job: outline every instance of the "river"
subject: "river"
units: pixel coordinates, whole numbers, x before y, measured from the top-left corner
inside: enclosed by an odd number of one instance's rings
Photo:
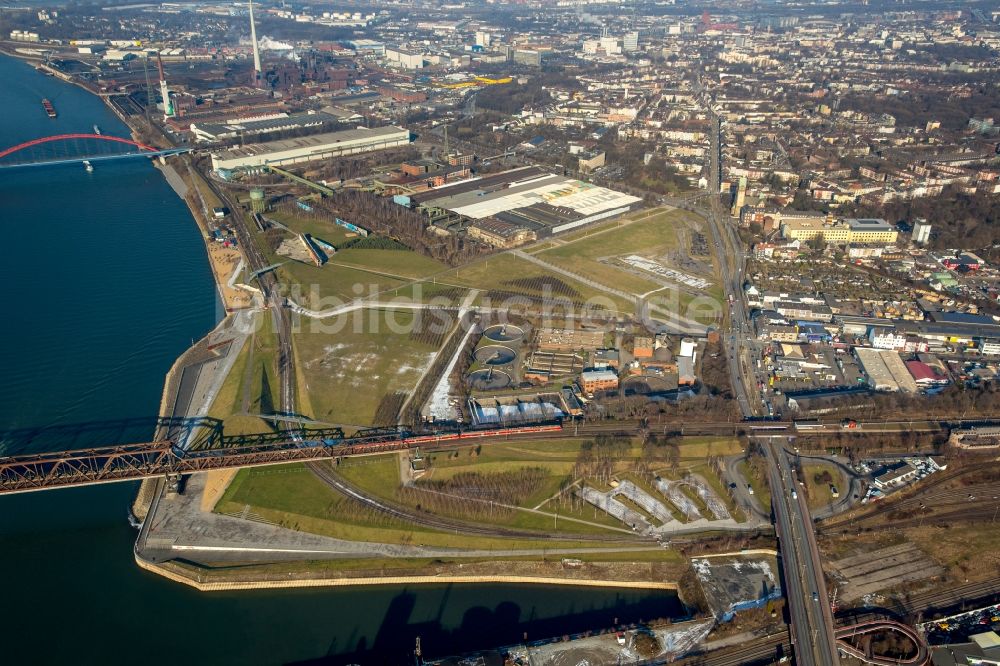
[[[422,638],[425,655],[438,656],[466,650],[543,637],[677,613],[676,597],[665,593],[528,586],[486,586],[386,587],[203,594],[138,569],[131,556],[134,533],[125,518],[136,484],[115,484],[0,497],[0,631],[4,664],[153,664],[408,663],[416,635]],[[155,168],[144,162],[96,162],[93,174],[76,165],[0,171],[0,267],[8,313],[0,330],[0,429],[101,422],[156,415],[165,373],[179,353],[213,326],[221,316],[200,234],[188,211]],[[46,135],[90,131],[96,123],[105,134],[127,136],[127,130],[96,96],[35,71],[25,63],[0,55],[0,148]],[[151,429],[128,423],[36,439],[28,445],[7,442],[6,453],[77,447],[150,436]],[[39,102],[50,98],[59,115],[48,119]]]

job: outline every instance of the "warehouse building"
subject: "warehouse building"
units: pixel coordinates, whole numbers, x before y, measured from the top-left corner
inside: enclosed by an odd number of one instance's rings
[[[275,117],[256,119],[235,119],[214,123],[191,123],[190,129],[198,142],[210,142],[221,141],[238,137],[246,137],[269,132],[287,131],[340,123],[340,118],[325,112],[308,112],[292,114],[283,113]]]
[[[413,196],[408,202],[429,209],[439,209],[469,220],[494,218],[534,231],[539,238],[573,229],[593,222],[623,214],[642,202],[640,198],[574,179],[549,173],[537,167],[524,167],[476,179],[472,179]]]
[[[467,232],[470,237],[501,249],[509,249],[536,239],[536,235],[532,230],[497,219],[488,219],[475,221],[467,228]]]
[[[369,152],[406,145],[410,142],[409,130],[393,126],[375,128],[360,128],[303,137],[235,147],[212,154],[212,165],[215,170],[225,169],[229,170],[259,168],[269,164],[283,166],[329,158]]]
[[[897,352],[889,350],[855,347],[855,354],[868,380],[869,385],[877,391],[916,393],[918,389],[916,382]]]

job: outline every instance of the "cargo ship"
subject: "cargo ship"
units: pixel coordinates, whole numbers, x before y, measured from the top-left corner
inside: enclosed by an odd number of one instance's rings
[[[51,102],[47,99],[42,99],[42,105],[47,114],[51,118],[56,118],[57,114],[55,109]]]

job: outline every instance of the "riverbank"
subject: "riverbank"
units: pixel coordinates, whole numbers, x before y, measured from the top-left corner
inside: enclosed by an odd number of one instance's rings
[[[284,572],[279,579],[271,572],[261,571],[257,578],[242,575],[242,580],[207,580],[200,576],[200,571],[183,567],[176,563],[160,563],[146,557],[140,540],[135,549],[135,560],[141,568],[201,590],[294,587],[431,584],[445,582],[476,584],[488,583],[554,585],[635,589],[676,589],[676,585],[650,576],[615,576],[607,570],[583,571],[563,570],[558,564],[548,563],[543,568],[548,575],[531,575],[524,563],[494,562],[490,572],[485,564],[478,573],[439,572],[429,575],[417,569],[403,576],[389,568],[389,575],[381,575],[375,570],[363,575],[340,575],[323,570],[309,571],[305,562],[301,571]],[[160,417],[187,417],[205,414],[214,394],[211,387],[228,369],[224,360],[235,357],[245,336],[226,318],[212,331],[178,357],[164,378],[160,408]],[[227,260],[221,260],[212,232],[217,223],[210,211],[218,202],[214,190],[186,157],[179,157],[172,163],[184,165],[177,169],[169,163],[156,165],[172,189],[185,203],[201,232],[212,268],[217,292],[230,311],[226,287],[240,262],[231,260],[234,255],[242,257],[241,250],[230,249]],[[136,516],[148,523],[156,512],[157,501],[167,490],[162,480],[148,480],[140,486],[133,509]],[[136,137],[142,129],[128,123],[130,119],[118,116]],[[453,569],[475,570],[474,565],[456,564]],[[112,112],[116,110],[107,97],[99,96]],[[156,439],[166,439],[169,433],[160,431]],[[233,328],[233,336],[223,334],[227,328]],[[240,338],[239,344],[225,338]]]
[[[585,587],[678,592],[678,583],[662,581],[628,581],[609,579],[567,578],[548,576],[510,575],[448,575],[305,577],[301,573],[289,572],[283,576],[277,572],[269,576],[262,576],[255,580],[209,580],[211,574],[201,579],[194,571],[173,562],[153,563],[137,557],[137,561],[140,567],[176,582],[184,584],[203,592],[268,589],[427,584],[514,584]]]
[[[126,512],[139,484],[127,482],[0,496],[0,560],[5,570],[18,572],[4,586],[10,612],[3,628],[17,638],[4,651],[8,663],[50,663],[99,664],[138,654],[149,666],[172,665],[189,655],[218,666],[257,663],[412,663],[412,648],[419,635],[428,654],[444,654],[515,642],[523,636],[558,636],[645,618],[680,615],[671,592],[519,585],[383,585],[204,593],[138,567],[132,549],[137,534],[126,522]],[[107,164],[88,174],[79,166],[4,171],[0,191],[10,223],[4,257],[14,294],[24,297],[15,326],[8,327],[0,419],[7,428],[85,424],[98,427],[70,440],[67,431],[54,430],[53,447],[99,446],[121,441],[148,441],[168,370],[178,357],[216,324],[222,312],[209,288],[212,277],[184,205],[142,160]],[[89,132],[95,123],[106,133],[127,137],[128,130],[96,97],[11,58],[0,58],[5,90],[4,123],[0,123],[0,145],[12,146],[45,135]],[[210,631],[149,632],[150,616],[180,618],[187,626],[210,627]],[[57,236],[41,273],[36,248],[39,228]],[[53,617],[53,598],[59,600],[60,641],[52,641],[44,618]],[[60,113],[50,120],[39,106],[40,97],[52,99]],[[31,307],[30,294],[45,293],[47,307]],[[110,625],[116,628],[114,641],[95,641]],[[41,453],[49,442],[37,441],[23,453]]]

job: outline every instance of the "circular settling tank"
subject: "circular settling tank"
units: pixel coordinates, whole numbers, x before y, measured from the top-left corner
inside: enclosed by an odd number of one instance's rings
[[[501,325],[495,325],[486,329],[483,334],[486,339],[496,342],[511,342],[520,341],[523,336],[523,331],[521,328],[511,324],[505,324]]]
[[[467,381],[470,387],[476,390],[496,390],[508,387],[512,382],[511,377],[505,372],[491,368],[485,368],[470,373],[467,377]]]
[[[517,357],[517,353],[509,347],[498,345],[486,345],[475,350],[474,357],[477,362],[485,365],[498,366],[506,365],[512,363]]]

